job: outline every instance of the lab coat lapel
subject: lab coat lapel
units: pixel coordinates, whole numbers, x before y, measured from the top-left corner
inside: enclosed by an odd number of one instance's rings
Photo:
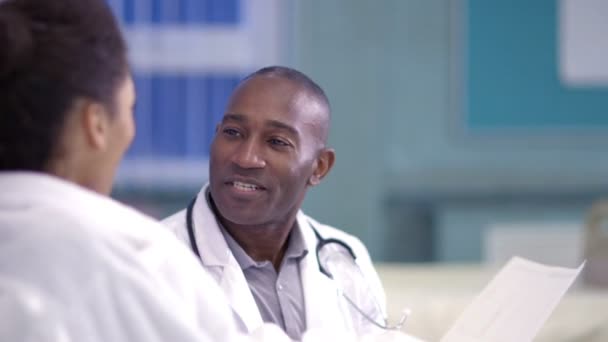
[[[298,225],[300,228],[308,249],[308,255],[300,262],[306,314],[307,325],[307,329],[315,329],[332,330],[341,329],[352,330],[352,323],[344,301],[339,293],[334,281],[329,278],[320,272],[316,252],[316,248],[318,241],[310,225],[309,220],[301,211],[298,215]]]
[[[223,270],[220,286],[226,295],[233,311],[245,327],[248,332],[252,332],[261,326],[263,322],[256,303],[252,295],[242,271],[235,259],[233,264],[227,265]]]
[[[251,332],[260,327],[263,323],[261,316],[243,273],[227,244],[215,217],[208,204],[205,193],[207,187],[204,187],[198,195],[193,211],[193,221],[197,245],[203,266],[209,271],[219,284],[227,298],[233,311],[247,331]]]

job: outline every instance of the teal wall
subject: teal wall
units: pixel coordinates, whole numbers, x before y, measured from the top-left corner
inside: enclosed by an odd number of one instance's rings
[[[608,87],[569,87],[560,82],[558,71],[559,65],[559,25],[558,0],[515,0],[505,1],[469,0],[466,7],[467,13],[466,54],[467,106],[466,125],[471,132],[482,132],[490,130],[502,130],[525,129],[536,131],[585,129],[590,128],[607,130],[608,126]]]
[[[466,3],[446,0],[385,0],[381,1],[349,0],[310,0],[298,2],[294,9],[296,26],[293,47],[292,63],[310,75],[325,88],[333,105],[333,122],[331,142],[337,151],[337,165],[328,179],[309,194],[304,208],[320,219],[354,233],[367,243],[374,257],[385,260],[442,260],[455,261],[478,260],[481,256],[480,238],[489,223],[514,221],[581,220],[590,202],[608,192],[607,135],[600,129],[588,131],[564,130],[558,132],[534,131],[473,134],[467,129],[465,108],[467,88],[463,79],[468,66],[464,57],[465,13]],[[503,103],[517,111],[518,97],[505,89]],[[524,30],[517,25],[517,18],[511,18],[513,31]],[[492,103],[485,102],[491,111]]]

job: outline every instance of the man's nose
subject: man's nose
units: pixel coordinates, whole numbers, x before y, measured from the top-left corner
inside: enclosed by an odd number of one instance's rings
[[[233,162],[238,166],[244,169],[250,169],[261,168],[265,167],[265,161],[261,153],[260,148],[255,141],[249,140],[241,143],[239,147],[235,152],[233,156]]]

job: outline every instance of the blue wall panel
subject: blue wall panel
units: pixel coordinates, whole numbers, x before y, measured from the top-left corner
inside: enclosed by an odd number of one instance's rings
[[[135,113],[137,134],[128,154],[129,158],[138,158],[203,159],[208,157],[210,143],[215,131],[215,127],[223,115],[226,103],[230,94],[239,82],[241,75],[237,74],[174,75],[158,74],[136,74],[134,78],[137,91],[137,104]]]
[[[239,11],[238,0],[206,0],[206,15],[204,18],[204,22],[211,24],[236,24],[239,19]]]
[[[126,25],[149,24],[181,24],[214,25],[235,25],[239,24],[241,15],[240,11],[241,7],[240,0],[107,0],[118,15],[120,20]]]
[[[127,154],[128,159],[143,159],[203,160],[208,157],[210,144],[216,125],[222,116],[227,99],[242,76],[239,71],[229,72],[189,72],[164,70],[152,71],[146,72],[138,72],[133,76],[137,93],[137,104],[135,113],[137,133],[134,141]],[[182,25],[185,29],[193,25],[212,28],[214,26],[238,26],[241,19],[241,4],[239,0],[107,0],[122,24],[132,28],[141,25],[151,25],[161,28],[168,25]]]
[[[152,125],[153,147],[155,152],[161,156],[180,156],[184,155],[185,149],[183,138],[184,137],[182,129],[185,125],[185,117],[180,94],[183,94],[183,90],[182,79],[175,76],[168,76],[162,75],[152,77],[152,100],[153,106]],[[206,113],[199,113],[203,115]]]

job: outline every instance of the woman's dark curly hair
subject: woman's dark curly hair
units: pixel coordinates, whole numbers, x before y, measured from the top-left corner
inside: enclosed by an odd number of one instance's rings
[[[94,100],[106,106],[111,113],[114,109],[114,102],[118,87],[129,73],[126,52],[126,45],[114,16],[104,0],[0,0],[0,170],[21,170],[44,171],[57,152],[59,139],[68,114],[76,99],[83,98]]]

